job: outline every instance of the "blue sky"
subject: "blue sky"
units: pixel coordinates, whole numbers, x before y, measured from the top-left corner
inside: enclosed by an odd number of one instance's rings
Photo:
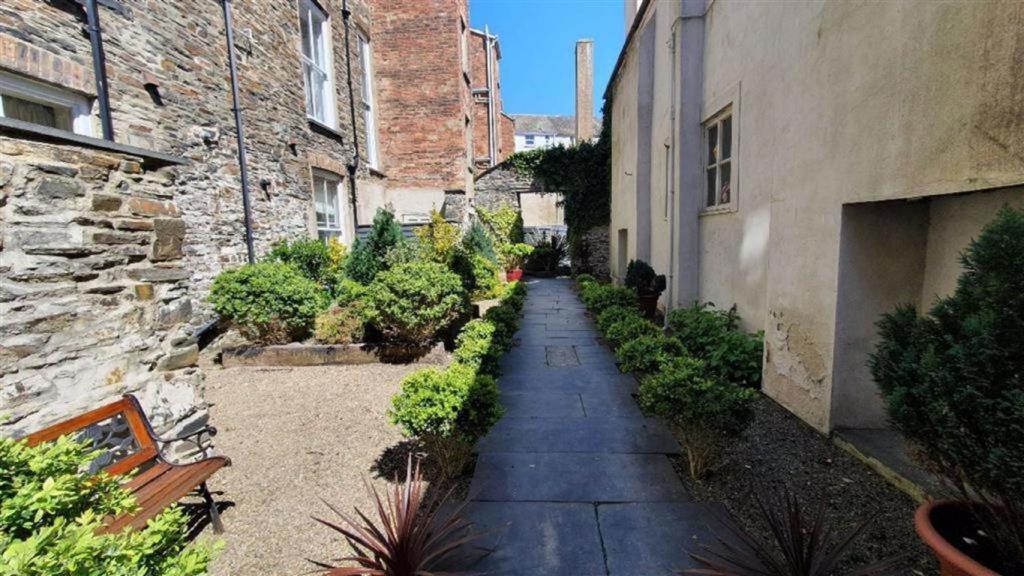
[[[601,98],[624,39],[622,0],[470,0],[470,18],[472,27],[482,29],[486,23],[498,37],[501,47],[501,81],[505,112],[512,114],[524,113],[574,115],[574,51],[576,39],[590,38],[594,40],[595,61],[594,74],[595,100],[595,115],[599,114],[603,102]]]

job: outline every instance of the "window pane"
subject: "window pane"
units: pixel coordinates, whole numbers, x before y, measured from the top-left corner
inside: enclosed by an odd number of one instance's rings
[[[300,7],[300,26],[302,46],[302,53],[308,58],[312,59],[313,55],[311,41],[311,36],[309,28],[310,24],[310,17],[308,5],[303,2]]]
[[[721,158],[726,159],[731,158],[731,150],[732,118],[730,116],[723,119],[721,126],[722,135]]]
[[[719,196],[719,204],[727,204],[730,202],[731,192],[731,162],[724,162],[720,167],[721,181],[720,185],[721,189]]]
[[[2,95],[2,102],[3,116],[36,124],[71,131],[70,112],[67,108],[30,101],[8,95]]]
[[[326,60],[325,55],[326,50],[324,34],[325,25],[325,20],[322,15],[314,9],[311,13],[311,34],[313,49],[313,53],[311,58],[318,67],[322,68],[326,68],[325,64]]]
[[[716,168],[713,167],[706,170],[707,183],[706,188],[707,192],[706,205],[710,207],[717,205],[717,200],[716,191],[717,187],[716,176]]]
[[[715,164],[718,160],[718,124],[713,124],[707,128],[707,140],[708,152],[707,157],[709,166]]]

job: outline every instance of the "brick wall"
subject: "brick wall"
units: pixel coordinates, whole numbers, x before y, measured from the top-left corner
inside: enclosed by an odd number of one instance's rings
[[[381,169],[387,176],[387,186],[393,188],[419,188],[467,192],[472,185],[468,146],[472,147],[471,118],[471,97],[468,79],[464,72],[460,34],[465,30],[468,42],[468,8],[466,0],[370,0],[373,20],[371,29],[379,108],[379,130],[381,145]]]

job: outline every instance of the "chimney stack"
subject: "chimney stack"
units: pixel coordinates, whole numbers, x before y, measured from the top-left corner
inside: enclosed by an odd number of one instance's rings
[[[593,39],[581,39],[576,42],[576,78],[575,135],[577,143],[588,141],[593,138],[594,127],[593,104]]]

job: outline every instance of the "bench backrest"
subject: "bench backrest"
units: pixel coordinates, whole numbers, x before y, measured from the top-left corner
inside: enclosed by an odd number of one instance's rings
[[[71,436],[81,441],[90,440],[94,447],[104,453],[90,464],[90,473],[104,471],[113,476],[124,474],[158,458],[160,454],[152,429],[137,399],[131,395],[125,395],[119,400],[48,427],[26,437],[27,444],[34,445],[55,440],[63,436]]]

